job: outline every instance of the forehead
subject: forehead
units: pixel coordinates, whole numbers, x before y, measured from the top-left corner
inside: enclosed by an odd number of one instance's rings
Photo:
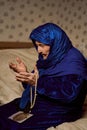
[[[47,44],[45,44],[37,41],[35,42],[36,46],[48,47],[49,48],[51,47]]]
[[[49,53],[50,49],[50,46],[42,43],[40,42],[35,42],[36,44],[36,49],[40,48],[39,47],[43,49],[43,51],[48,51]]]

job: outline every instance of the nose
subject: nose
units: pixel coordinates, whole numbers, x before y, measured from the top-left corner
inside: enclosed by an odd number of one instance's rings
[[[40,46],[38,46],[37,51],[38,49],[38,53],[42,53],[42,50]]]

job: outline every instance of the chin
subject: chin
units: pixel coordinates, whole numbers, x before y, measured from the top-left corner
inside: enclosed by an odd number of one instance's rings
[[[46,58],[48,57],[43,57],[44,60],[48,59]]]

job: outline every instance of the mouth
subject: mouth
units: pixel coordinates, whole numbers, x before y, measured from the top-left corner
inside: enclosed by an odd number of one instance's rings
[[[46,54],[44,54],[40,53],[40,56],[44,59],[46,59],[48,55]]]
[[[44,60],[45,59],[47,58],[47,54],[42,54]]]
[[[47,56],[47,54],[42,54],[42,56]]]

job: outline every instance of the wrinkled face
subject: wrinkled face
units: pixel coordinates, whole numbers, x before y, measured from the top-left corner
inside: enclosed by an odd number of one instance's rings
[[[38,54],[41,54],[43,57],[43,59],[47,59],[48,56],[50,51],[50,46],[48,45],[46,45],[42,43],[36,41],[35,43],[37,47]]]

